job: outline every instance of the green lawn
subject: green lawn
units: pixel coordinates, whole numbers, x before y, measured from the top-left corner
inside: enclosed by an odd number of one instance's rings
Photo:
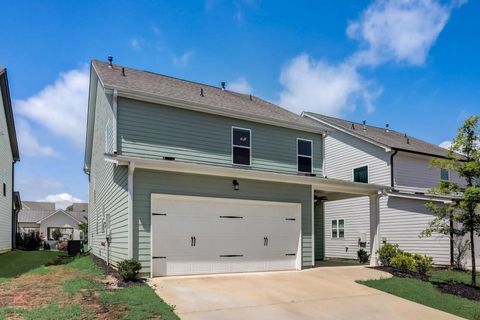
[[[173,311],[174,308],[160,299],[150,287],[145,284],[138,284],[124,289],[109,289],[100,281],[106,277],[89,256],[67,260],[65,265],[45,266],[46,263],[58,258],[61,253],[57,252],[28,252],[16,251],[0,256],[0,276],[11,281],[0,283],[0,300],[16,294],[20,289],[24,295],[24,286],[33,283],[38,284],[38,289],[35,285],[27,295],[31,297],[33,308],[16,305],[0,308],[0,320],[8,316],[21,319],[50,320],[54,314],[56,319],[83,319],[87,320],[99,318],[104,319],[150,319],[175,320],[179,319]],[[35,304],[35,298],[48,291],[51,295],[50,300]],[[8,270],[13,267],[17,272]]]
[[[0,255],[0,283],[9,279],[11,279],[29,271],[43,266],[47,263],[54,260],[60,256],[65,254],[58,251],[20,251],[18,250],[5,253]]]
[[[480,302],[461,298],[453,295],[440,292],[434,284],[430,282],[426,282],[415,279],[393,277],[388,279],[360,281],[357,282],[365,285],[406,299],[468,319],[480,320]],[[431,281],[440,282],[456,281],[459,282],[469,283],[469,273],[445,270],[431,272]]]

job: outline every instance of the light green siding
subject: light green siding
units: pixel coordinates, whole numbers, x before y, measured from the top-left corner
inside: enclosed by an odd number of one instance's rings
[[[112,130],[113,123],[112,96],[106,95],[101,85],[98,84],[96,93],[94,134],[92,150],[92,156],[89,189],[89,239],[93,254],[107,260],[107,253],[113,265],[119,261],[127,258],[128,250],[128,226],[127,167],[121,167],[105,161],[104,152],[112,152],[113,147]],[[110,215],[111,244],[108,251],[106,244],[106,234],[102,228],[102,221],[107,221]]]
[[[322,138],[320,134],[310,133],[203,113],[127,99],[118,98],[118,153],[124,155],[152,158],[160,158],[164,156],[175,157],[178,161],[201,163],[222,166],[232,166],[231,155],[232,151],[231,140],[231,130],[233,126],[251,129],[252,169],[286,173],[297,173],[296,139],[301,138],[313,140],[314,166],[314,173],[321,176],[322,170]]]
[[[314,232],[315,238],[314,236],[315,247],[314,245],[315,251],[315,260],[323,260],[324,258],[324,210],[322,202],[319,201],[314,204]]]
[[[163,172],[137,169],[134,174],[134,257],[139,259],[143,266],[142,272],[147,274],[150,270],[150,199],[152,193],[200,196],[245,199],[302,203],[302,243],[303,267],[312,266],[312,211],[311,186],[297,185],[251,180],[238,179],[240,186],[240,191],[234,191],[232,187],[232,178]]]

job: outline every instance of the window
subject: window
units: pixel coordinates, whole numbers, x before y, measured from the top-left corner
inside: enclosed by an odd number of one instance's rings
[[[353,181],[355,182],[368,183],[368,166],[364,166],[362,167],[361,167],[353,169]]]
[[[446,181],[450,180],[449,179],[449,173],[448,169],[443,169],[442,167],[440,174],[440,179]]]
[[[344,238],[344,220],[342,219],[338,219],[336,220],[332,220],[332,230],[331,237],[334,238]]]
[[[312,148],[312,141],[298,138],[297,141],[297,168],[298,172],[311,173],[312,173],[312,164],[313,160],[312,153],[313,155]]]
[[[251,162],[251,130],[247,129],[238,128],[232,127],[232,160],[233,164],[241,165],[250,166]]]
[[[73,235],[73,228],[69,227],[48,227],[47,230],[47,234],[48,240],[71,240]],[[61,232],[59,234],[55,231],[58,230]],[[54,232],[56,233],[58,234],[54,234]]]

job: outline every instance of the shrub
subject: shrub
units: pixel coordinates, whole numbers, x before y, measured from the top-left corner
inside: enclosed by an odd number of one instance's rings
[[[399,253],[402,251],[399,248],[398,244],[385,243],[377,252],[379,256],[379,260],[380,260],[383,266],[387,266],[387,267],[391,266],[393,257],[394,257]]]
[[[391,266],[392,266],[400,271],[405,272],[412,272],[416,271],[416,267],[414,258],[413,257],[410,253],[404,252],[398,252],[391,260]]]
[[[49,243],[45,241],[44,241],[43,245],[43,249],[46,250],[50,250],[51,248]]]
[[[39,232],[33,230],[26,233],[17,234],[16,238],[17,242],[16,244],[18,248],[25,250],[39,250],[41,246],[42,242]]]
[[[141,265],[139,261],[135,259],[127,259],[129,260],[124,260],[120,262],[117,266],[119,274],[124,281],[132,281],[136,280],[139,272],[141,268]]]
[[[54,240],[58,241],[62,237],[62,233],[59,229],[55,229],[53,230],[51,235]]]
[[[57,243],[56,248],[59,250],[64,250],[66,251],[68,246],[68,242],[66,241],[61,241]]]
[[[367,263],[369,260],[369,256],[367,252],[362,248],[361,249],[357,251],[357,255],[360,263],[363,264]]]
[[[418,273],[422,275],[425,275],[431,268],[433,263],[433,259],[432,258],[425,255],[418,254],[414,254],[413,257],[415,264],[415,268]]]

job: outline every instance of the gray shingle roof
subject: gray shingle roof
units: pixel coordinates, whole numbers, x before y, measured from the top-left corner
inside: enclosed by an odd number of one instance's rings
[[[170,99],[174,99],[188,103],[198,104],[225,112],[232,112],[244,114],[258,119],[262,119],[277,122],[281,127],[281,123],[285,123],[303,127],[320,132],[323,130],[309,119],[304,118],[298,115],[280,107],[257,97],[221,89],[221,88],[171,77],[146,71],[142,71],[117,65],[110,66],[106,63],[97,60],[93,60],[92,65],[103,85],[110,88],[125,89],[147,95],[166,97]],[[125,76],[122,76],[122,67],[125,71]],[[200,94],[203,88],[203,96]]]
[[[72,211],[82,212],[83,210],[84,212],[88,211],[88,203],[73,203],[73,209]]]
[[[405,133],[401,133],[390,129],[388,131],[384,128],[366,125],[364,131],[363,124],[327,116],[311,112],[304,112],[304,114],[312,116],[327,123],[340,128],[352,134],[391,148],[410,152],[430,155],[440,157],[447,157],[448,150],[445,149],[438,146],[407,135],[408,139],[405,137]]]
[[[54,211],[31,210],[26,210],[22,209],[18,214],[18,222],[20,223],[25,222],[25,223],[29,222],[34,223],[52,214]]]
[[[30,201],[22,201],[22,205],[23,209],[27,210],[46,211],[54,211],[55,209],[55,203],[53,202]]]

